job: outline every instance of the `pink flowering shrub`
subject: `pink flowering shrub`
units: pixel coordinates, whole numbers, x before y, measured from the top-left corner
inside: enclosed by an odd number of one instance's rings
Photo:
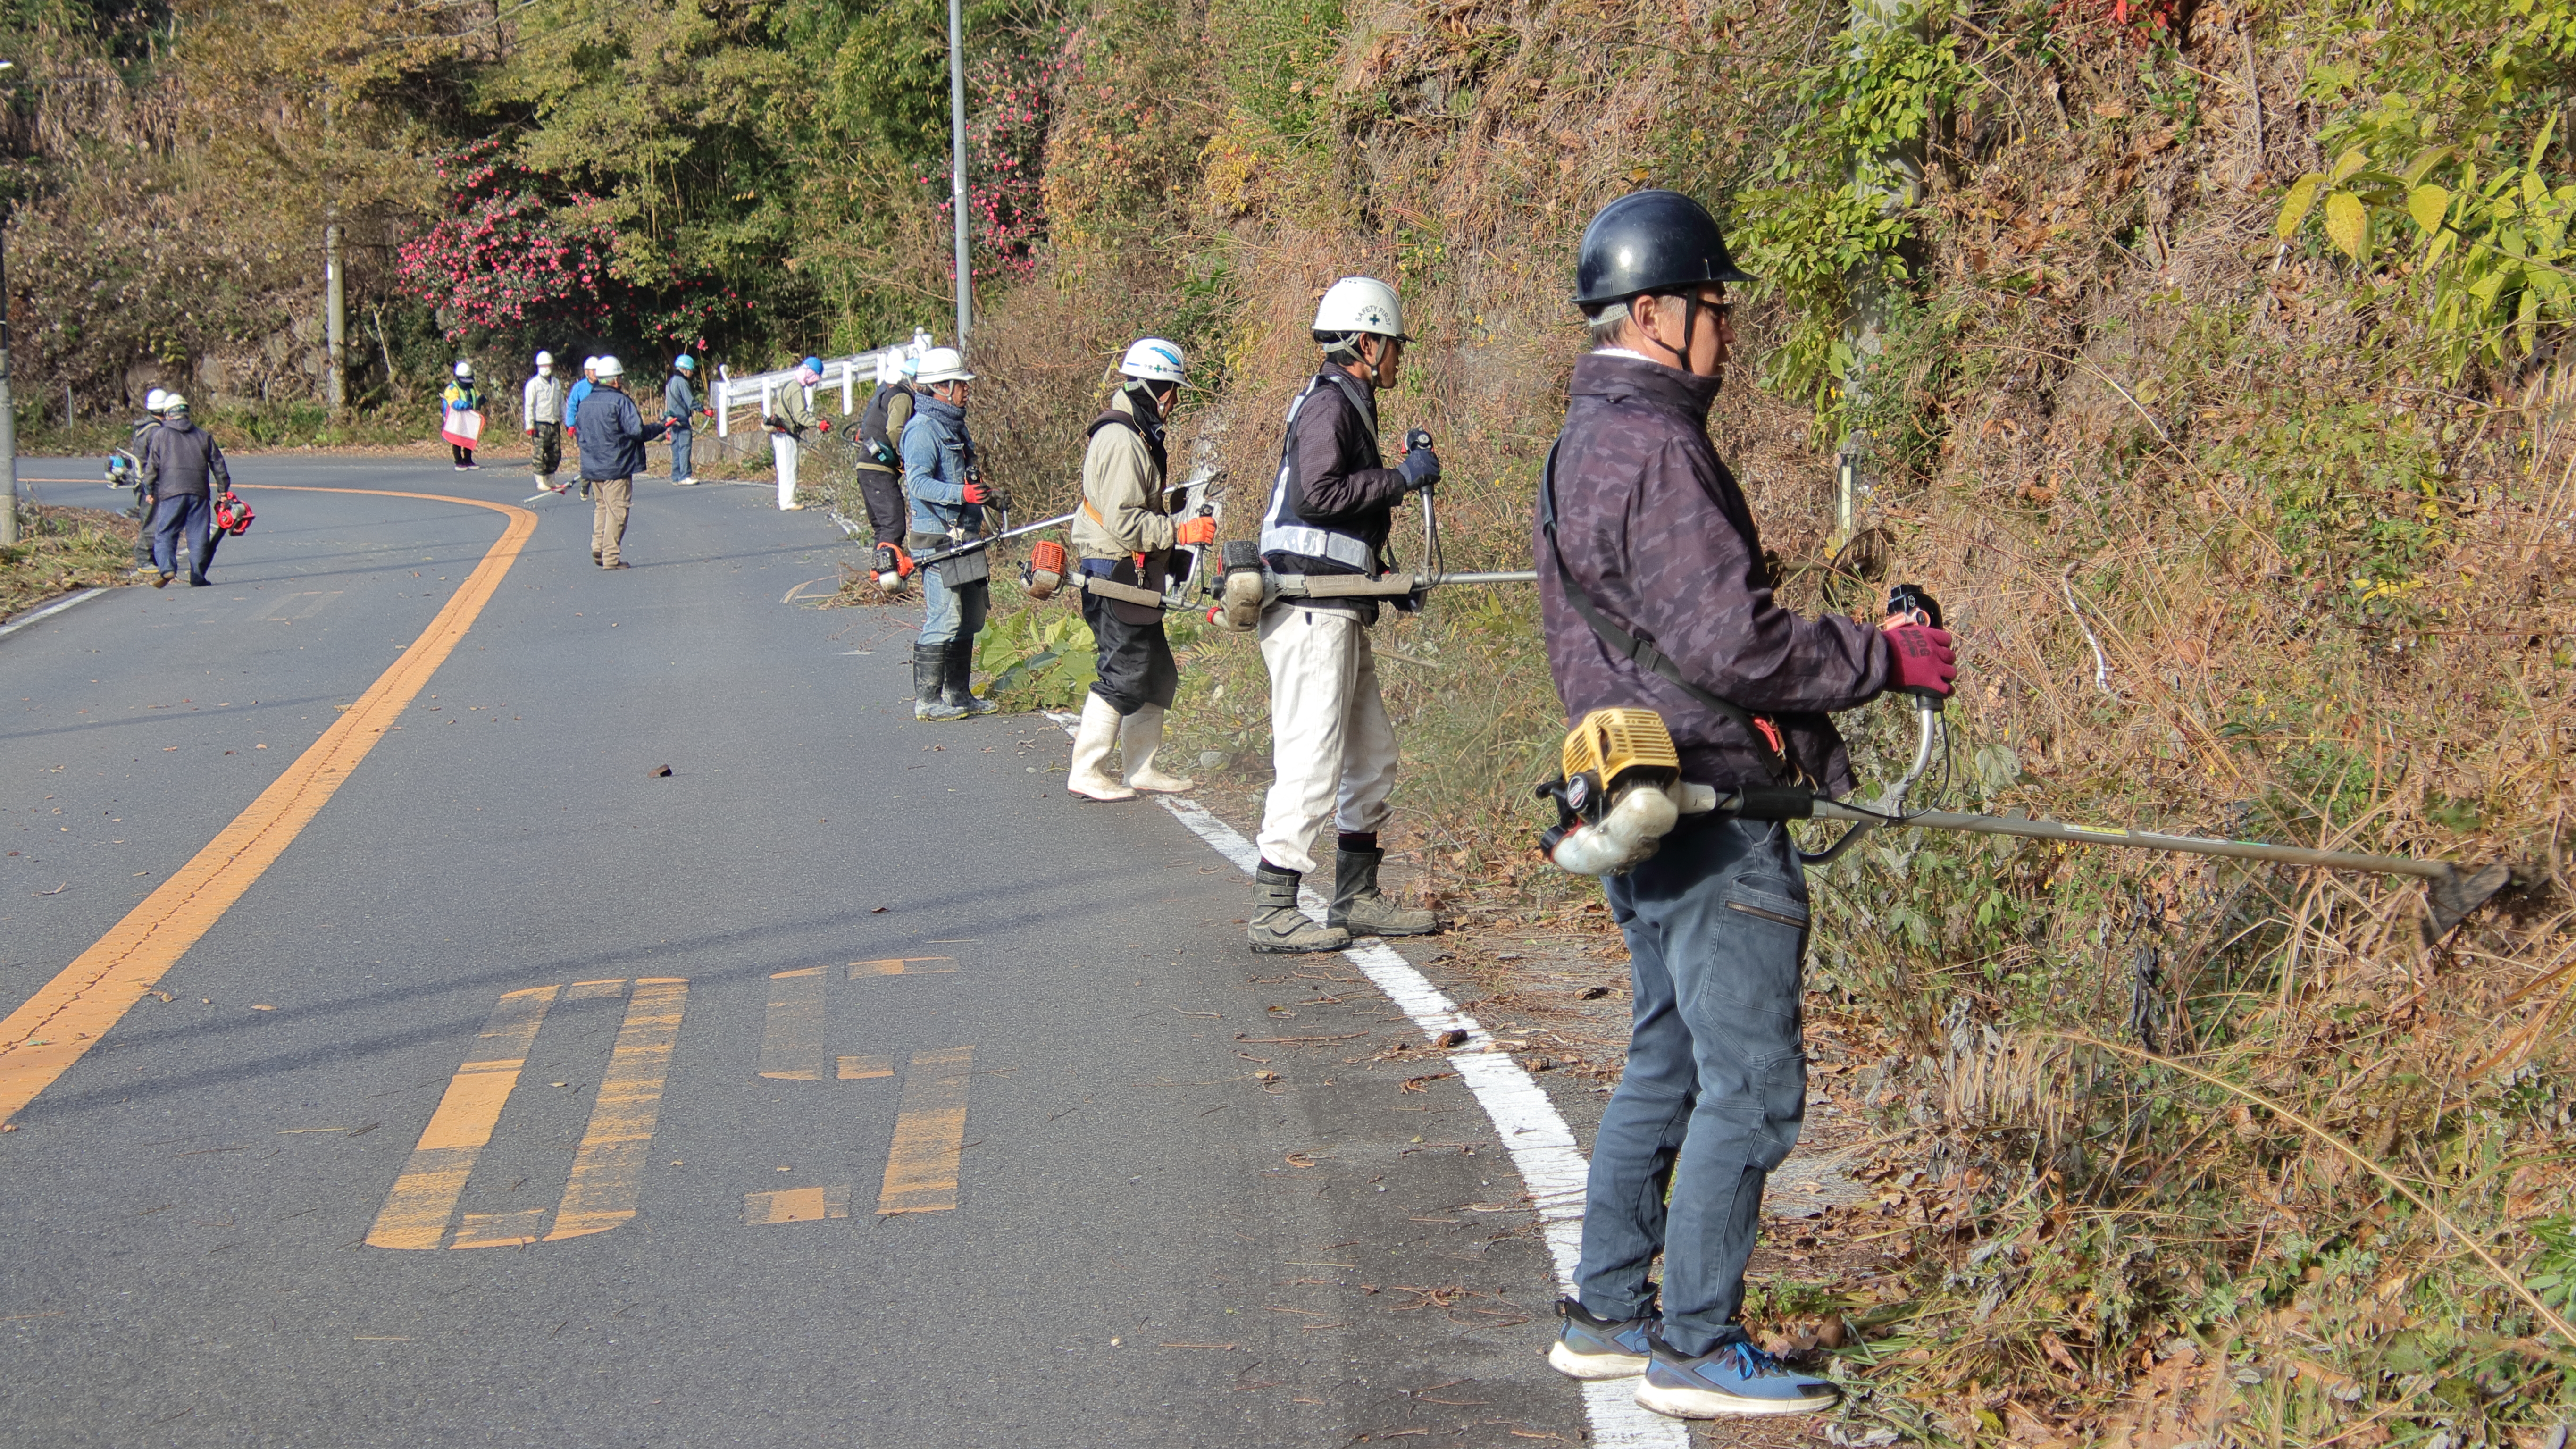
[[[968,71],[969,98],[967,137],[969,231],[976,277],[1015,281],[1028,277],[1037,265],[1036,249],[1046,236],[1046,219],[1042,190],[1045,148],[1054,91],[1071,60],[1060,52],[1049,56],[1020,55],[989,57],[973,62]],[[945,177],[924,177],[922,182],[941,191],[938,209],[944,223],[954,217]]]

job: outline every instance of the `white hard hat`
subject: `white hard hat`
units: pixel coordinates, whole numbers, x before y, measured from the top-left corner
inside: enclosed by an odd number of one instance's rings
[[[881,386],[891,385],[902,381],[907,375],[903,358],[898,354],[889,352],[879,356],[876,382]]]
[[[460,378],[470,378],[472,374],[472,367],[469,361],[459,360],[454,366],[454,375]]]
[[[976,376],[966,369],[962,355],[957,349],[948,347],[933,347],[921,356],[917,380],[924,384],[970,381]]]
[[[1320,337],[1365,333],[1405,340],[1402,306],[1393,286],[1368,277],[1346,277],[1331,285],[1319,303],[1312,330]]]
[[[163,412],[186,412],[189,408],[188,400],[181,394],[173,392],[163,395]]]
[[[1119,370],[1125,377],[1142,381],[1180,383],[1184,377],[1184,359],[1181,349],[1174,343],[1160,337],[1147,337],[1132,343],[1126,351]]]
[[[547,351],[540,351],[535,354],[534,361],[535,365],[542,367],[554,365],[554,359],[551,353]]]
[[[596,371],[601,360],[598,356],[585,357],[582,365],[583,371],[587,373]]]
[[[619,359],[612,355],[604,355],[594,360],[594,370],[597,376],[602,379],[622,377],[623,369]]]
[[[163,388],[154,387],[150,389],[145,400],[145,412],[150,413],[159,413],[166,408],[168,395]]]

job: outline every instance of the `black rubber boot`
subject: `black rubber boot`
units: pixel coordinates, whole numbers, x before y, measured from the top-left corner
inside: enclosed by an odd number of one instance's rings
[[[916,645],[913,658],[916,695],[915,716],[917,720],[943,722],[965,718],[968,712],[961,706],[949,704],[943,696],[948,666],[949,651],[946,645],[928,646]]]
[[[1297,907],[1301,875],[1264,862],[1256,868],[1256,913],[1247,926],[1247,938],[1253,952],[1286,954],[1339,951],[1349,945],[1349,933],[1338,926],[1317,925]]]
[[[947,704],[960,708],[970,715],[985,715],[996,711],[1000,707],[991,700],[974,695],[971,689],[971,675],[974,644],[972,636],[953,641],[947,648],[947,681],[943,698]]]
[[[1379,891],[1377,878],[1384,851],[1343,849],[1337,852],[1334,895],[1328,916],[1329,924],[1343,928],[1353,937],[1377,936],[1384,937],[1434,934],[1442,928],[1439,919],[1432,911],[1403,908],[1388,901]]]

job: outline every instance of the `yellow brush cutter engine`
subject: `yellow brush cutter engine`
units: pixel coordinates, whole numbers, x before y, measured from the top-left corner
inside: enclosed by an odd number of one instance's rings
[[[1706,812],[1716,807],[1714,788],[1682,782],[1677,752],[1665,724],[1656,712],[1638,707],[1594,710],[1566,737],[1561,754],[1561,775],[1536,789],[1537,797],[1557,802],[1560,822],[1541,833],[1540,847],[1552,862],[1572,873],[1593,876],[1622,874],[1651,857],[1682,814]]]

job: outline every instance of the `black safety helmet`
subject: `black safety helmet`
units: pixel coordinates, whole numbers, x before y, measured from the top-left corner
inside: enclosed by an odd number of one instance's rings
[[[1754,280],[1734,265],[1717,223],[1706,209],[1688,196],[1669,190],[1641,190],[1607,204],[1590,223],[1582,239],[1577,268],[1576,304],[1590,310],[1643,294],[1675,291],[1709,282],[1736,283]]]

